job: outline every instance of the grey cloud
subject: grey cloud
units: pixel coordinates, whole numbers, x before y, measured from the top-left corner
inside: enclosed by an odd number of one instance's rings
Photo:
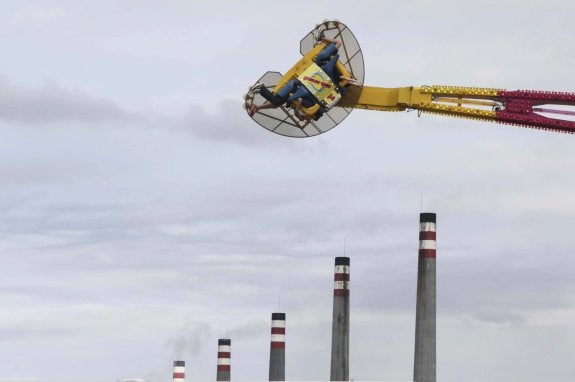
[[[186,264],[193,265],[197,272],[206,272],[205,285],[225,283],[227,271],[243,274],[242,291],[253,294],[252,284],[273,285],[279,273],[268,274],[266,270],[304,259],[316,269],[324,269],[329,280],[331,257],[343,251],[343,241],[347,238],[347,251],[357,258],[355,270],[362,268],[361,281],[364,290],[354,298],[359,307],[371,307],[378,300],[378,309],[410,311],[414,302],[405,296],[413,295],[417,239],[417,213],[410,216],[384,210],[357,212],[372,203],[354,205],[353,214],[332,203],[346,199],[342,194],[332,199],[311,201],[294,196],[302,183],[294,179],[293,183],[285,182],[283,190],[273,194],[274,186],[262,184],[256,196],[246,191],[231,196],[225,192],[213,194],[210,204],[197,203],[182,211],[179,200],[162,203],[162,210],[142,210],[137,203],[126,206],[104,205],[82,206],[65,204],[53,207],[43,212],[54,217],[41,225],[31,226],[22,232],[43,232],[52,236],[71,230],[82,233],[66,240],[67,244],[44,247],[46,254],[38,261],[37,267],[84,269],[170,269]],[[548,248],[513,249],[503,247],[503,237],[484,226],[476,227],[474,221],[462,222],[450,213],[442,214],[440,210],[440,255],[438,263],[442,293],[439,302],[441,309],[458,314],[480,310],[508,308],[517,313],[529,307],[538,309],[566,307],[574,287],[568,268],[554,268],[565,255],[555,255],[555,262],[536,262],[537,254],[547,252],[568,253],[568,248],[555,244]],[[498,248],[481,254],[474,243],[456,239],[452,232],[464,233],[456,226],[466,224],[470,236],[484,232],[480,239]],[[117,256],[102,256],[121,244],[127,251]],[[538,217],[568,227],[568,220],[562,223],[552,214],[547,217]],[[337,189],[338,182],[324,181],[320,188]],[[508,222],[501,221],[496,225],[512,227],[522,220],[518,218]],[[191,278],[181,281],[181,285],[195,286],[196,281]],[[227,205],[226,211],[215,212],[212,205]],[[527,257],[532,259],[519,267],[513,262]],[[274,292],[264,293],[265,299],[274,299]],[[315,283],[301,277],[299,284]],[[185,251],[194,253],[195,257],[186,259]],[[204,253],[211,253],[210,259],[199,257]],[[212,293],[223,297],[224,293],[214,289]],[[567,294],[557,294],[556,290],[565,290]],[[310,188],[320,189],[319,183]],[[326,259],[321,267],[319,259]],[[32,219],[39,223],[45,219]],[[11,228],[19,224],[6,224]],[[154,258],[161,253],[161,260]]]
[[[70,90],[53,83],[47,83],[38,88],[26,87],[13,84],[4,76],[0,76],[0,119],[11,122],[16,122],[33,125],[47,125],[57,123],[77,123],[89,125],[107,123],[122,123],[151,128],[170,128],[182,130],[206,141],[236,143],[252,146],[276,144],[278,149],[285,150],[284,139],[266,131],[248,118],[245,110],[241,110],[241,101],[225,100],[219,103],[217,113],[209,113],[202,106],[191,104],[185,115],[179,116],[173,115],[169,116],[157,114],[146,110],[140,111],[129,111],[114,101],[105,97],[92,95],[79,89]]]
[[[64,337],[72,337],[82,333],[81,330],[70,328],[28,328],[24,327],[20,328],[11,327],[6,329],[0,329],[0,342],[19,341],[55,340],[55,341]]]
[[[55,302],[58,301],[67,303],[84,301],[82,300],[86,298],[72,289],[64,287],[31,285],[0,285],[0,293],[5,299],[9,299],[12,301],[20,301],[28,303],[32,303],[34,301],[51,300]]]
[[[263,128],[249,118],[245,110],[242,109],[241,95],[238,93],[238,100],[227,99],[218,104],[216,113],[208,113],[200,106],[192,104],[185,115],[177,119],[177,124],[182,129],[206,141],[226,143],[235,143],[243,145],[259,147],[264,146],[272,147],[280,152],[284,152],[290,150],[304,150],[310,146],[314,146],[313,138],[305,141],[298,139],[289,139],[270,132]],[[299,145],[295,145],[296,141],[299,141]],[[291,140],[291,144],[285,145]]]
[[[478,320],[490,323],[498,324],[502,324],[517,325],[525,324],[527,321],[523,316],[510,312],[502,310],[493,310],[489,311],[482,311],[473,316]]]
[[[105,98],[90,95],[80,90],[69,90],[52,83],[48,83],[38,88],[28,88],[12,84],[4,77],[0,77],[0,118],[9,121],[33,124],[44,124],[62,122],[80,122],[97,123],[117,121],[129,121],[134,119],[135,115],[123,109],[115,103]]]
[[[26,162],[10,163],[3,163],[0,167],[0,181],[4,183],[13,185],[17,184],[21,185],[42,184],[52,184],[61,181],[65,181],[75,177],[85,175],[90,167],[82,163],[59,160],[51,160],[45,159],[41,161],[35,158],[30,158]]]

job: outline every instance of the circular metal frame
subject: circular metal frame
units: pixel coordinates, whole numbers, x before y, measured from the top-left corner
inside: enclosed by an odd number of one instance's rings
[[[270,131],[284,136],[302,138],[314,136],[327,132],[343,121],[351,112],[353,108],[336,106],[327,111],[318,120],[307,121],[299,119],[291,108],[283,105],[277,108],[260,110],[251,117],[255,121],[260,125]],[[362,52],[356,38],[346,25],[337,21],[325,21],[318,25],[300,41],[300,53],[304,55],[320,42],[323,37],[342,41],[338,52],[340,56],[339,60],[354,78],[363,85],[365,76],[365,70]],[[249,90],[245,97],[244,106],[248,112],[253,104],[260,105],[266,101],[258,92],[259,86],[264,86],[272,91],[283,76],[278,72],[266,72]],[[346,105],[353,105],[362,92],[350,86],[344,97]]]

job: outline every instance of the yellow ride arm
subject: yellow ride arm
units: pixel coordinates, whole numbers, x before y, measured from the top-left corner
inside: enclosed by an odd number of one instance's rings
[[[350,86],[347,92],[338,105],[342,107],[347,107],[372,110],[389,111],[402,111],[408,109],[419,110],[423,112],[486,120],[493,120],[496,116],[495,109],[499,104],[495,99],[499,89],[443,86],[432,86],[388,88],[366,86],[362,88]],[[357,92],[361,92],[358,97]]]

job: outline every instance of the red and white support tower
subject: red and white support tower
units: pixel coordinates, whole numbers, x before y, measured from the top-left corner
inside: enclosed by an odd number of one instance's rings
[[[350,257],[335,257],[333,315],[332,322],[332,343],[331,362],[330,381],[349,381],[349,337],[350,303]]]
[[[217,381],[230,381],[231,367],[231,339],[218,339],[218,348],[217,371]]]
[[[414,365],[414,382],[436,382],[436,376],[436,213],[420,213],[420,220],[417,291],[415,344]]]
[[[285,381],[285,343],[286,313],[272,313],[271,332],[270,358],[269,369],[269,381]]]
[[[173,382],[185,382],[185,361],[181,360],[176,360],[178,361],[173,361]]]

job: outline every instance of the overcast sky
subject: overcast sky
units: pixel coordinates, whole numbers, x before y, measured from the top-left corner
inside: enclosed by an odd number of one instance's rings
[[[232,338],[232,377],[234,381],[267,380],[270,313],[279,309],[287,313],[286,377],[290,380],[328,380],[334,256],[351,256],[352,300],[350,377],[356,380],[405,381],[412,379],[419,211],[438,213],[437,381],[523,381],[572,382],[575,375],[575,219],[575,136],[429,115],[354,111],[341,125],[326,134],[308,139],[291,139],[272,134],[250,120],[241,106],[243,92],[268,69],[284,72],[299,58],[299,40],[321,20],[337,18],[349,26],[363,48],[367,84],[386,87],[432,84],[575,91],[574,5],[573,1],[345,1],[2,0],[0,12],[0,381],[102,382],[130,378],[170,382],[172,359],[186,359],[188,381],[215,381],[217,338]]]

